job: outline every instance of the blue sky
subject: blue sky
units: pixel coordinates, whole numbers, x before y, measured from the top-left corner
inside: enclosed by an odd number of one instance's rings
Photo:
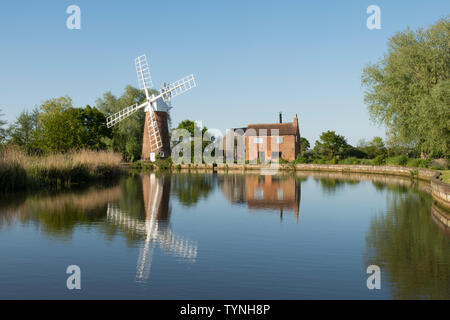
[[[296,112],[299,118],[301,134],[313,144],[323,130],[333,130],[347,137],[350,143],[356,144],[360,138],[369,139],[376,135],[384,136],[384,128],[372,125],[365,105],[360,81],[361,71],[367,63],[377,61],[386,51],[386,43],[393,34],[406,28],[426,27],[450,12],[450,0],[409,1],[352,0],[342,1],[80,1],[22,1],[18,0],[0,4],[0,106],[6,120],[13,121],[22,110],[31,109],[49,98],[70,95],[75,106],[94,105],[97,98],[108,90],[119,96],[127,84],[137,86],[133,59],[144,52],[148,55],[154,84],[158,88],[164,82],[171,82],[191,73],[195,75],[198,87],[173,100],[172,118],[175,124],[184,119],[201,120],[205,126],[222,130],[232,127],[241,127],[251,123],[269,123],[278,121],[278,112],[282,110],[285,121],[290,121]],[[381,7],[381,30],[368,30],[366,26],[366,9],[371,3]],[[81,30],[66,29],[66,8],[74,3],[81,8]]]

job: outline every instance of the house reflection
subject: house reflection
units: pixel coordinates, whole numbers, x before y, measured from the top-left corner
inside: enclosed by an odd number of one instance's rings
[[[219,184],[223,192],[228,200],[233,203],[246,203],[249,210],[269,210],[279,213],[281,220],[285,212],[293,212],[298,223],[300,201],[301,197],[301,184],[296,180],[294,176],[286,175],[224,175],[219,178]]]
[[[197,243],[187,239],[172,232],[170,224],[170,212],[169,208],[170,188],[171,187],[170,178],[163,175],[157,177],[155,174],[142,176],[142,183],[143,197],[145,208],[145,220],[136,218],[121,210],[119,206],[110,203],[108,206],[107,215],[109,222],[124,227],[132,232],[141,234],[145,239],[141,248],[137,264],[136,276],[137,282],[146,282],[149,278],[152,262],[154,250],[157,245],[166,252],[184,261],[195,262],[197,255]]]

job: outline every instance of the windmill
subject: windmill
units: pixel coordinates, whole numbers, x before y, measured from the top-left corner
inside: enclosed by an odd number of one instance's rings
[[[171,84],[164,84],[161,88],[159,94],[154,94],[150,95],[149,91],[153,86],[146,54],[136,57],[135,62],[139,86],[139,88],[145,92],[146,97],[146,101],[141,104],[132,105],[118,112],[107,117],[107,127],[109,128],[143,108],[145,112],[145,121],[143,137],[142,154],[141,159],[155,161],[157,155],[164,159],[170,155],[170,139],[167,118],[168,111],[172,108],[171,103],[171,99],[195,87],[196,85],[194,77],[192,74],[181,79]]]

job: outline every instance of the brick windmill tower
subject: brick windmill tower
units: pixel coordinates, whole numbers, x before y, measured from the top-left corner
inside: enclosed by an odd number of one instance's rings
[[[170,157],[170,140],[167,117],[168,111],[172,108],[171,103],[172,98],[193,88],[196,86],[195,80],[192,74],[177,81],[171,84],[164,85],[160,90],[159,95],[151,94],[150,96],[149,89],[153,87],[149,66],[147,60],[146,55],[142,55],[135,59],[136,70],[140,89],[145,91],[146,101],[140,105],[135,104],[107,117],[107,128],[111,127],[133,114],[140,109],[144,108],[145,113],[145,123],[143,137],[142,156],[140,157],[144,160],[155,161],[157,154],[162,158]]]

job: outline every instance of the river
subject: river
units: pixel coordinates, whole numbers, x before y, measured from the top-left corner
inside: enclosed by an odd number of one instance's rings
[[[439,299],[450,299],[450,232],[433,218],[433,202],[426,185],[403,178],[379,176],[321,173],[251,174],[198,172],[165,174],[134,174],[115,182],[55,193],[47,192],[8,195],[0,199],[0,299]],[[80,266],[81,290],[69,290],[66,285],[69,275],[66,270],[69,265]],[[370,264],[380,267],[381,288],[369,290],[367,286],[367,268]]]

